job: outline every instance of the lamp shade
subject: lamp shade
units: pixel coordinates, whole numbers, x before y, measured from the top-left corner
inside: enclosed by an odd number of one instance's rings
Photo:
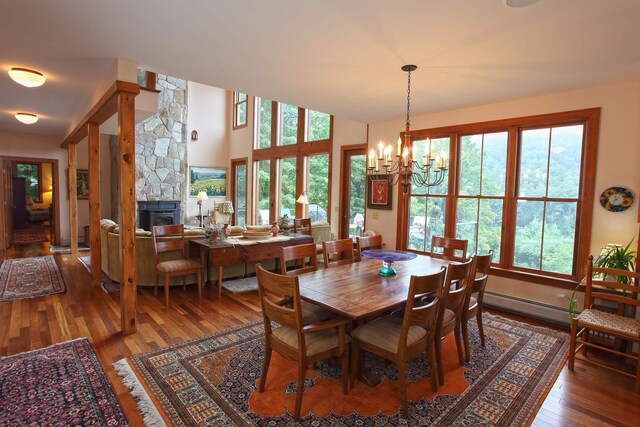
[[[46,79],[43,74],[36,71],[24,68],[10,68],[12,69],[8,72],[11,78],[16,82],[24,86],[29,87],[37,87],[42,85],[45,83]]]
[[[19,121],[25,124],[32,124],[37,122],[38,120],[38,116],[34,114],[26,113],[15,113],[15,118]]]
[[[197,201],[201,203],[202,201],[207,200],[208,200],[208,196],[206,192],[204,191],[202,191],[198,193],[197,197]]]
[[[308,205],[309,203],[308,197],[306,192],[303,192],[296,201],[298,203]]]

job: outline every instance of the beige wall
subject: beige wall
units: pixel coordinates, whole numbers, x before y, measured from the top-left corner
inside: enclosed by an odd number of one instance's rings
[[[412,129],[419,129],[486,121],[500,119],[597,107],[602,107],[595,188],[597,197],[605,188],[613,185],[628,186],[637,197],[640,186],[640,170],[637,166],[640,156],[640,80],[530,98],[412,117]],[[610,213],[601,208],[596,197],[593,209],[593,221],[591,245],[591,253],[597,253],[603,245],[609,242],[626,243],[637,233],[638,202],[630,209],[621,213]],[[561,289],[495,277],[491,277],[488,287],[490,291],[529,299],[549,304],[565,307],[570,293]],[[396,223],[397,201],[395,197],[393,211],[371,211],[367,212],[367,226],[380,231],[385,236],[385,240],[395,246],[396,234],[395,226],[388,226]],[[404,126],[404,120],[400,119],[370,125],[370,143],[372,147],[380,140],[394,143]],[[379,218],[372,219],[375,212]]]
[[[230,109],[228,102],[228,92],[221,89],[192,82],[188,82],[187,130],[186,134],[187,142],[187,161],[189,166],[216,167],[229,168],[229,132],[231,128]],[[195,217],[198,213],[197,199],[193,197],[188,197],[188,182],[186,188],[187,196],[185,224],[196,225],[197,221]],[[223,201],[226,197],[217,197],[203,202],[202,211],[206,216],[207,209],[213,209],[213,202]],[[198,133],[198,141],[192,141],[190,133],[195,129]],[[227,184],[227,193],[229,190],[229,178]],[[189,180],[189,175],[187,170],[187,180]]]

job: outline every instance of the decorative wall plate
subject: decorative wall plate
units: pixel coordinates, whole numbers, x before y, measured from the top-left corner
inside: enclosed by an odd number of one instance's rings
[[[631,191],[624,187],[610,187],[602,192],[600,196],[600,203],[607,211],[618,212],[624,211],[630,207],[634,201],[634,197]]]

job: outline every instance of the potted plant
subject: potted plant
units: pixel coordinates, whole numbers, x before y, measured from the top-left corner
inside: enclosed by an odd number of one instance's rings
[[[285,230],[286,231],[290,229],[290,219],[288,215],[289,214],[285,214],[281,216],[278,221],[278,224],[281,230]]]
[[[635,271],[636,261],[636,252],[630,249],[634,239],[633,237],[630,242],[625,246],[608,244],[599,256],[595,259],[593,264],[595,268],[605,268]],[[615,281],[622,284],[628,284],[628,278],[623,276],[616,276]]]

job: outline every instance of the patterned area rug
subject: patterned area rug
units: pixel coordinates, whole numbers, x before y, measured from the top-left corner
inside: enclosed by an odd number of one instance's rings
[[[382,382],[374,389],[359,383],[344,397],[341,391],[340,369],[331,364],[319,363],[317,370],[308,370],[303,400],[300,424],[305,426],[400,425],[424,426],[480,425],[523,426],[532,417],[563,364],[568,346],[568,334],[533,326],[486,314],[485,319],[486,347],[480,347],[477,329],[472,322],[470,332],[473,349],[472,361],[463,367],[458,366],[454,340],[447,338],[443,344],[445,385],[435,394],[430,391],[430,381],[425,358],[418,358],[407,366],[407,376],[411,382],[408,388],[410,419],[404,420],[399,413],[400,403],[395,363],[386,367],[382,359],[367,354],[366,364]],[[116,368],[134,394],[146,408],[149,416],[163,417],[176,425],[185,426],[207,425],[270,426],[292,425],[297,379],[297,366],[274,353],[265,391],[259,394],[256,390],[263,358],[263,327],[261,321],[253,323],[147,353],[132,356],[116,363]],[[153,396],[149,397],[144,390],[151,390]],[[151,402],[158,402],[155,411]]]
[[[257,280],[255,276],[253,277],[249,277],[232,280],[222,281],[222,287],[226,290],[232,293],[241,293],[253,291],[258,291]]]
[[[44,229],[40,228],[28,228],[24,229],[14,230],[13,237],[13,243],[17,245],[21,245],[33,243],[44,242],[48,242],[49,240],[46,234]]]
[[[0,266],[0,302],[31,298],[65,292],[66,288],[64,280],[56,262],[53,256],[48,256],[4,260]]]
[[[101,283],[101,287],[104,292],[109,293],[120,292],[120,283],[113,280],[103,271],[102,272]],[[81,256],[77,257],[87,270],[91,274],[91,256]]]
[[[7,357],[0,357],[0,425],[5,426],[27,425],[31,426],[62,425],[129,426],[127,420],[90,344],[86,338],[66,342],[46,348]]]

